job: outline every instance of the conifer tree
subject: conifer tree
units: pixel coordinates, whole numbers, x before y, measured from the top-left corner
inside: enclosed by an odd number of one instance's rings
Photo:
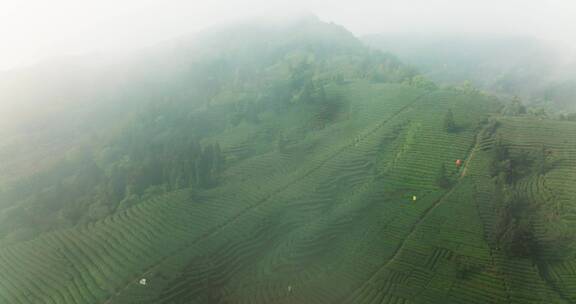
[[[448,110],[448,111],[445,116],[444,121],[444,128],[446,132],[455,132],[457,128],[454,120],[454,116],[452,110]]]

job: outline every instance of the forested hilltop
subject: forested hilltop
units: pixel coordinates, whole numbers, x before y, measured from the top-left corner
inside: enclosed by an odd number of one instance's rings
[[[280,22],[260,21],[242,23],[171,41],[121,59],[107,59],[88,64],[76,59],[13,72],[0,77],[1,97],[15,105],[4,112],[21,119],[5,119],[0,146],[0,303],[544,303],[571,303],[576,301],[576,253],[573,242],[576,223],[576,122],[532,113],[518,100],[507,103],[468,84],[443,87],[434,83],[390,54],[371,49],[341,26],[325,23],[311,15]],[[41,109],[36,116],[15,116],[31,108]]]
[[[403,66],[392,56],[369,50],[347,31],[338,26],[321,23],[313,17],[304,17],[282,24],[263,25],[259,22],[242,24],[234,28],[215,29],[194,37],[173,41],[149,50],[127,63],[107,65],[99,71],[85,67],[72,71],[59,69],[61,65],[39,68],[41,73],[72,76],[47,80],[54,82],[51,87],[37,93],[25,91],[16,86],[8,88],[14,92],[3,92],[20,102],[28,102],[31,107],[47,107],[46,114],[39,118],[30,118],[36,126],[21,131],[24,135],[12,142],[5,140],[4,152],[7,180],[14,174],[25,176],[5,183],[0,202],[4,208],[0,225],[0,235],[15,241],[28,238],[40,232],[96,220],[143,199],[181,188],[207,189],[216,185],[225,166],[243,158],[271,150],[291,136],[299,136],[322,127],[344,110],[346,102],[326,92],[328,86],[342,84],[353,79],[369,79],[380,82],[401,82],[415,75],[414,71]],[[26,174],[26,166],[10,162],[10,157],[24,157],[17,153],[31,154],[29,162],[39,162],[41,168],[43,158],[51,160],[45,169]],[[15,75],[34,84],[34,70]],[[18,146],[38,145],[46,151],[26,151]],[[51,150],[65,151],[64,155],[34,155]],[[229,136],[240,136],[232,139],[238,147],[230,147]],[[54,102],[58,110],[49,111]],[[72,78],[76,79],[72,84],[64,83]],[[221,141],[228,149],[222,152]]]
[[[417,34],[413,33],[395,34],[382,33],[365,36],[361,39],[369,46],[396,54],[404,62],[417,68],[425,75],[440,84],[461,85],[465,82],[506,99],[519,98],[526,105],[531,107],[531,111],[538,115],[561,116],[566,119],[576,120],[575,84],[576,74],[576,50],[569,45],[554,41],[550,41],[527,36],[508,34],[485,34],[477,33],[455,34]]]

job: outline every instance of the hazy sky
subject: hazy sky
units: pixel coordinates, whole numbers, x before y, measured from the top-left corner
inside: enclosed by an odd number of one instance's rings
[[[263,0],[236,1],[230,0],[90,0],[0,0],[0,70],[27,65],[49,57],[62,55],[130,50],[189,33],[195,32],[212,25],[253,16],[270,14],[281,15],[287,12],[304,11],[315,13],[323,20],[341,24],[357,34],[400,31],[423,32],[454,31],[459,32],[507,32],[528,33],[545,38],[564,41],[576,47],[576,1],[572,0],[403,0],[390,1],[386,0],[362,1],[297,0],[287,1]]]

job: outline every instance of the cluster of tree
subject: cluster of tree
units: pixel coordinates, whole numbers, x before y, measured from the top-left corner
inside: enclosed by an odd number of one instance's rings
[[[507,157],[498,161],[492,162],[491,169],[492,175],[503,175],[505,183],[511,184],[517,181],[523,177],[528,176],[532,171],[533,160],[529,156],[527,153],[522,152],[512,157]],[[507,151],[507,149],[505,148],[501,150]],[[506,151],[502,153],[508,154]]]
[[[219,178],[225,167],[225,159],[218,143],[202,144],[199,136],[187,132],[190,121],[170,114],[169,107],[163,111],[153,110],[156,115],[156,119],[149,119],[148,114],[144,114],[130,123],[115,134],[111,140],[88,144],[70,153],[63,161],[51,168],[18,183],[2,194],[1,201],[12,203],[2,214],[0,222],[0,235],[17,234],[16,239],[39,232],[96,220],[141,201],[166,192],[182,188],[207,188],[217,185]]]
[[[498,210],[494,236],[496,245],[508,256],[515,257],[530,258],[541,267],[546,267],[544,261],[552,259],[561,259],[573,252],[570,248],[573,237],[566,234],[564,229],[547,229],[544,235],[536,235],[534,229],[535,221],[544,215],[549,216],[559,211],[549,208],[556,208],[543,201],[536,201],[534,197],[530,198],[514,193],[518,193],[514,188],[517,180],[530,176],[543,175],[553,168],[554,162],[548,149],[544,146],[531,153],[523,152],[516,152],[512,154],[503,142],[501,137],[497,137],[493,150],[493,157],[490,172],[494,179],[496,189],[494,206]]]
[[[300,86],[295,86],[294,89],[295,94],[293,95],[292,100],[293,103],[308,104],[318,104],[323,103],[327,101],[326,91],[322,82],[309,80]]]
[[[420,84],[431,85],[422,77],[417,77],[418,75],[415,69],[403,64],[400,60],[390,53],[385,53],[373,50],[371,50],[364,54],[363,58],[359,67],[361,78],[366,78],[376,82],[404,82],[409,81],[415,78],[421,81]]]
[[[469,79],[474,86],[500,96],[521,96],[527,106],[536,105],[543,106],[548,112],[563,111],[576,111],[574,97],[576,93],[574,55],[566,54],[554,45],[544,41],[539,41],[524,37],[485,37],[466,34],[466,37],[455,36],[439,38],[437,34],[426,37],[403,35],[379,35],[368,35],[364,39],[367,44],[397,54],[404,62],[412,65],[439,84],[448,85],[461,83],[462,79]],[[516,56],[521,53],[526,56]]]
[[[444,117],[443,123],[443,127],[445,131],[449,133],[453,133],[457,131],[458,129],[454,119],[454,115],[452,111],[450,110],[448,110]]]
[[[437,174],[436,180],[436,184],[441,188],[446,189],[450,187],[453,183],[448,173],[447,173],[445,163],[441,164],[440,168]]]
[[[514,257],[523,257],[538,258],[540,250],[538,240],[535,235],[531,216],[534,214],[534,210],[531,210],[531,206],[527,200],[516,197],[512,197],[506,201],[503,207],[499,210],[498,219],[496,226],[496,233],[497,243],[500,249],[509,256]]]
[[[458,91],[462,92],[466,94],[474,95],[475,94],[479,94],[481,91],[474,86],[471,81],[467,80],[464,80],[461,85],[458,85],[452,88]]]
[[[503,180],[508,184],[511,184],[524,177],[533,174],[543,175],[553,168],[554,161],[550,156],[550,152],[544,145],[534,153],[520,152],[514,155],[510,153],[507,147],[503,144],[502,140],[499,136],[494,144],[493,155],[490,170],[491,176],[501,176]]]
[[[31,177],[18,181],[0,193],[0,238],[9,235],[16,239],[25,238],[36,233],[96,220],[156,195],[184,187],[200,189],[216,186],[225,167],[223,154],[214,137],[242,123],[261,124],[261,118],[282,115],[286,109],[297,108],[308,113],[315,124],[301,128],[313,130],[334,121],[345,105],[343,101],[327,93],[329,86],[339,86],[358,79],[380,82],[401,82],[411,79],[413,85],[426,87],[431,85],[392,55],[368,49],[350,33],[339,27],[313,19],[288,29],[262,28],[256,32],[249,26],[203,36],[191,46],[184,42],[175,48],[159,49],[134,61],[125,69],[138,71],[137,76],[127,77],[120,90],[109,89],[105,94],[94,96],[94,102],[106,107],[116,105],[123,111],[110,111],[118,114],[95,127],[94,136],[59,163]],[[286,140],[279,140],[278,149],[286,149]],[[269,145],[262,140],[260,146]]]
[[[549,112],[542,106],[533,105],[529,106],[525,106],[521,99],[515,95],[512,100],[504,105],[501,110],[501,114],[511,116],[527,115],[539,118],[550,118]],[[562,114],[556,116],[560,119],[564,118]]]
[[[571,248],[574,239],[573,235],[564,230],[551,228],[542,233],[536,234],[535,227],[536,222],[542,212],[548,213],[549,211],[540,210],[545,206],[540,202],[532,201],[522,196],[516,195],[512,195],[508,187],[504,184],[497,184],[498,191],[496,199],[500,201],[498,207],[497,220],[495,226],[495,243],[500,250],[509,257],[516,258],[530,258],[539,268],[546,267],[547,261],[560,260],[569,256],[573,253],[573,248]]]
[[[527,114],[527,108],[523,104],[519,97],[516,96],[508,103],[502,108],[501,113],[505,115],[514,116],[522,115],[523,114]]]
[[[429,90],[434,90],[438,89],[438,87],[435,83],[424,76],[422,75],[416,75],[406,80],[405,79],[404,84],[410,85],[415,87],[424,89]]]

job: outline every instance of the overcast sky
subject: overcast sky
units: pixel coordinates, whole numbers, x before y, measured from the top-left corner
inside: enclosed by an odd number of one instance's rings
[[[401,0],[393,1],[385,0],[363,1],[296,0],[288,1],[262,0],[236,1],[230,0],[90,0],[0,0],[0,70],[29,65],[49,57],[76,54],[125,51],[150,45],[185,34],[192,33],[213,25],[245,18],[270,14],[281,15],[287,12],[305,11],[314,13],[324,20],[341,24],[358,35],[379,32],[443,32],[447,31],[468,32],[528,33],[543,38],[564,41],[576,47],[576,0]]]

